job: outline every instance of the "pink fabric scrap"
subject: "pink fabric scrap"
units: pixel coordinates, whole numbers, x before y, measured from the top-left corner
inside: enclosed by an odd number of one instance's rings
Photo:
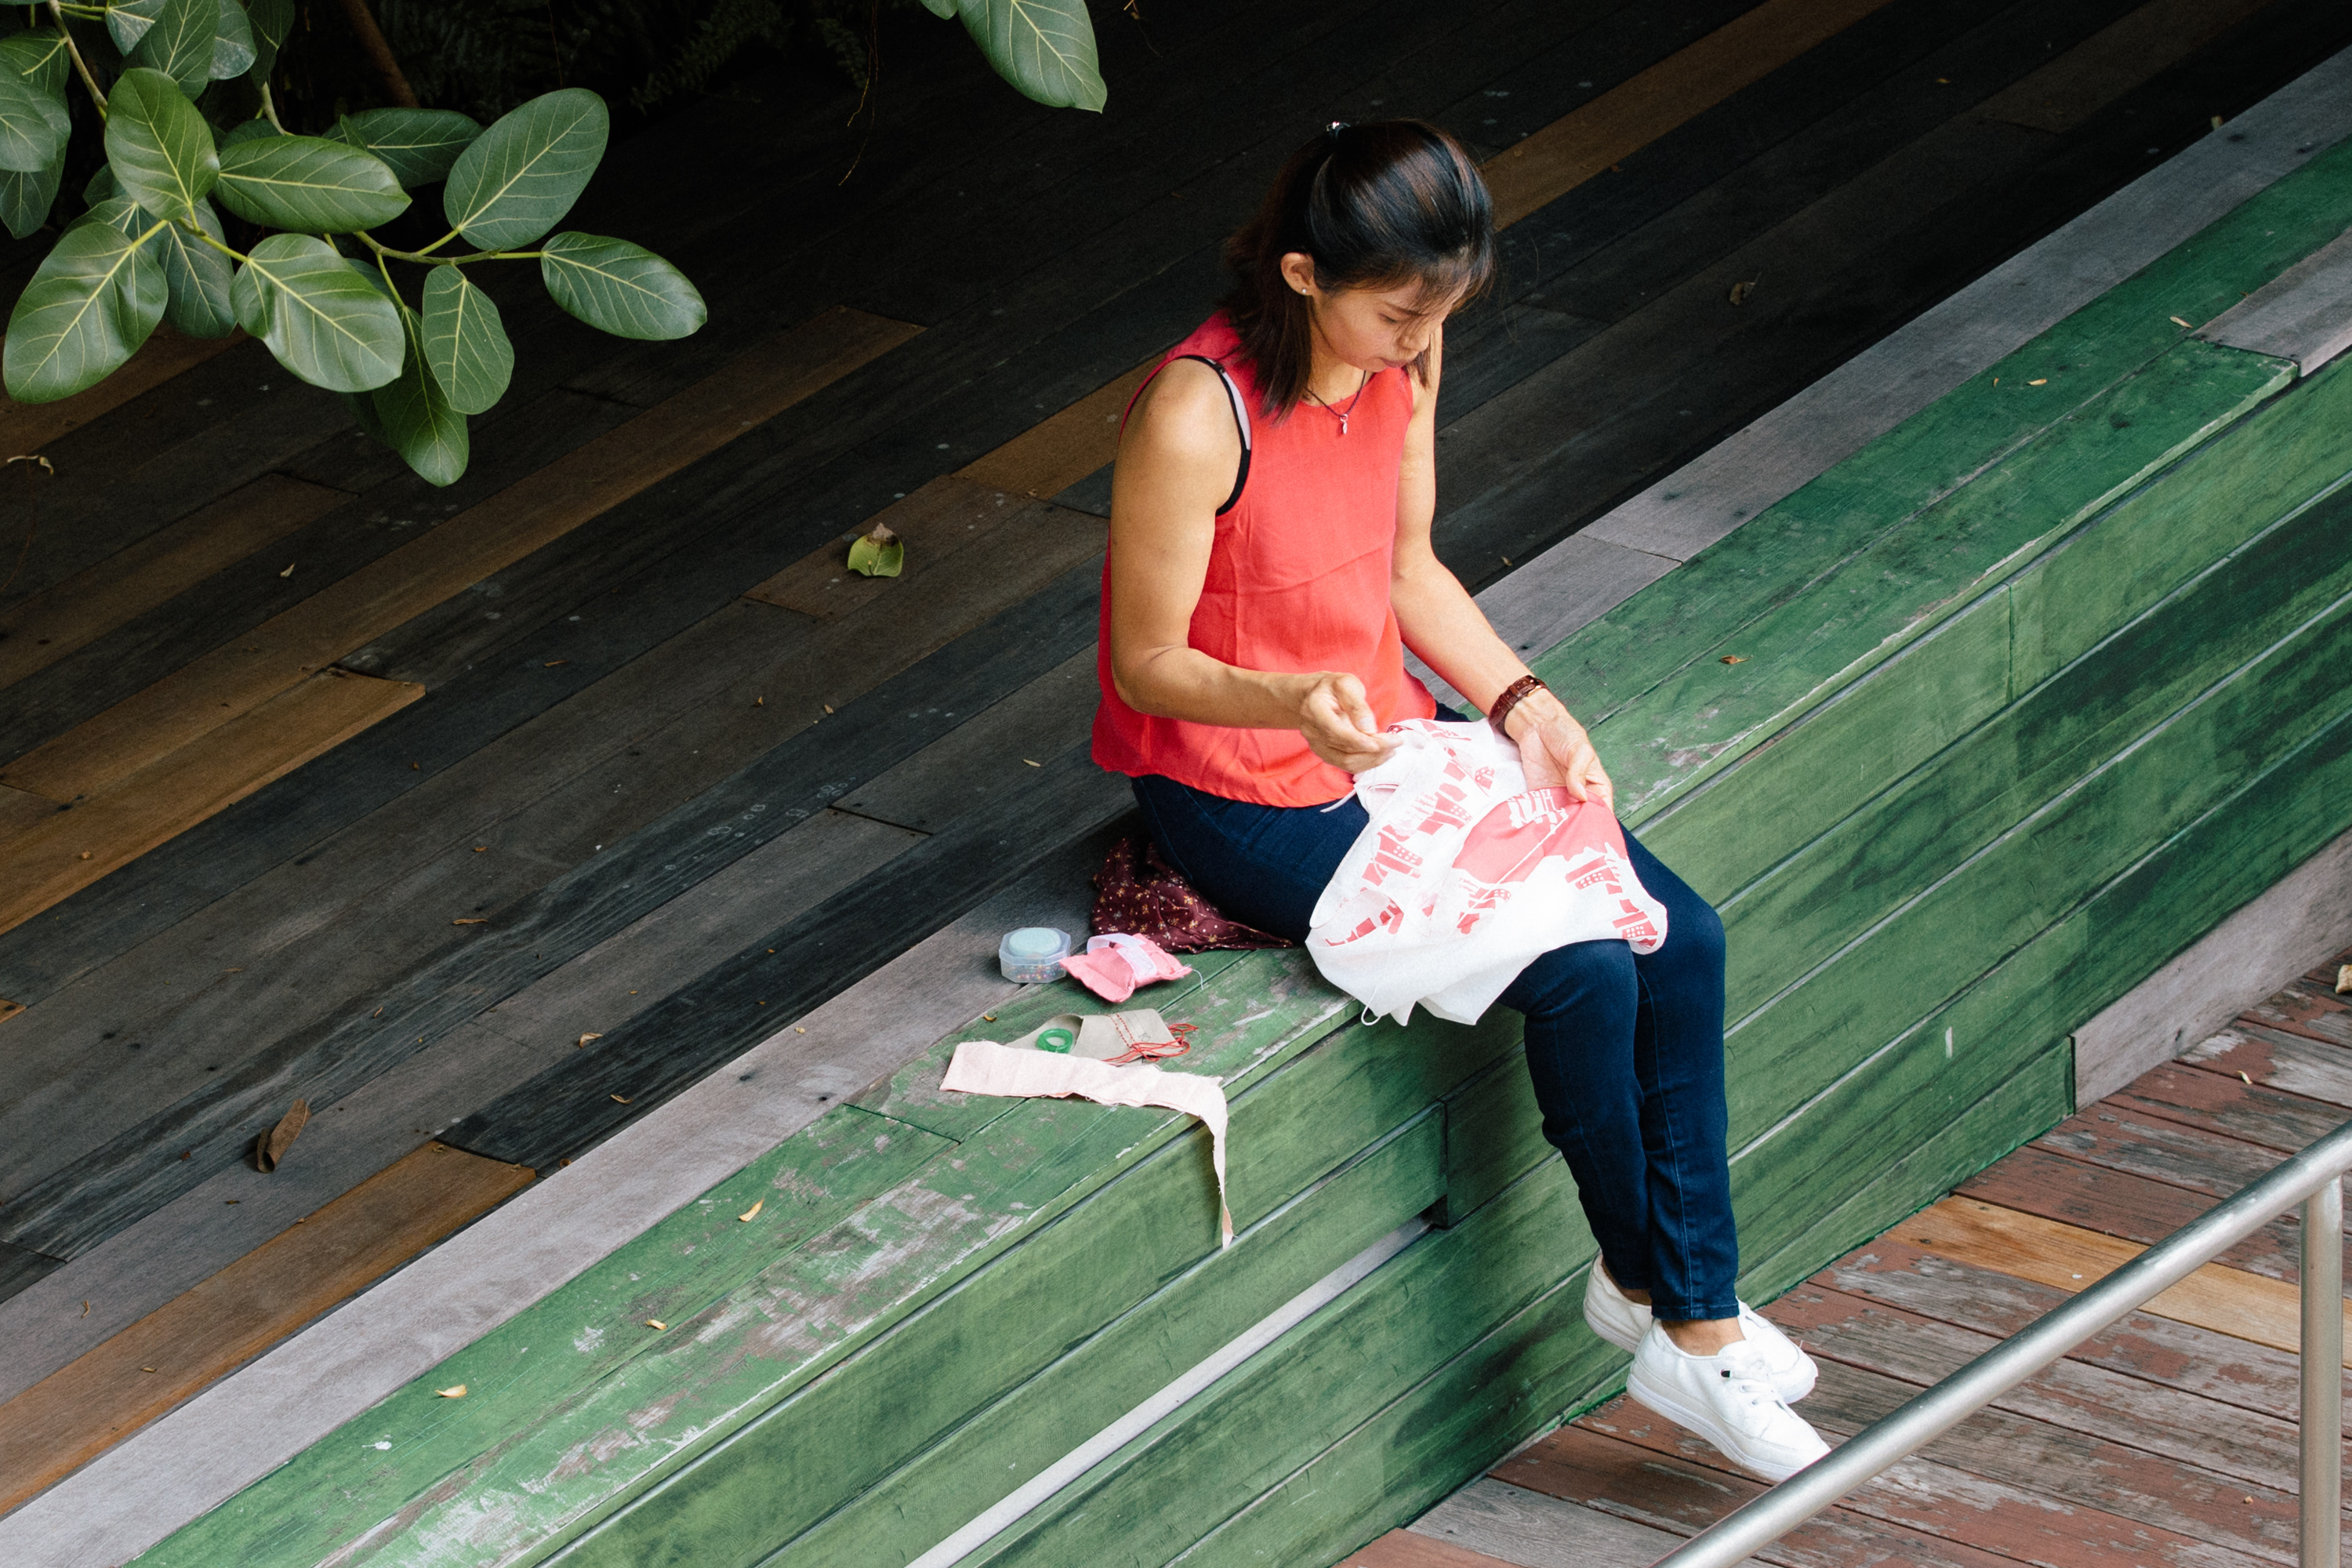
[[[1193,973],[1192,967],[1180,963],[1149,937],[1124,933],[1108,933],[1089,939],[1085,952],[1072,954],[1060,961],[1066,971],[1096,994],[1115,1005],[1128,1000],[1140,985],[1171,980]]]

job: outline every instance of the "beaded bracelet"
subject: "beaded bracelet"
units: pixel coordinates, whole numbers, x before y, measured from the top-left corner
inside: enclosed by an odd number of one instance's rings
[[[1498,734],[1508,736],[1504,727],[1507,718],[1516,706],[1534,691],[1549,689],[1542,680],[1531,674],[1517,679],[1501,692],[1488,710],[1487,720]]]

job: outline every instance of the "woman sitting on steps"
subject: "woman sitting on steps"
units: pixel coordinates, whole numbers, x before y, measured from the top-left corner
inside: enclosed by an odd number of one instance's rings
[[[1164,858],[1226,914],[1276,935],[1303,939],[1318,896],[1368,819],[1349,779],[1390,754],[1389,723],[1440,712],[1402,660],[1405,646],[1484,710],[1519,748],[1529,784],[1609,803],[1612,786],[1581,726],[1504,643],[1433,550],[1434,429],[1446,314],[1486,286],[1496,267],[1490,198],[1472,161],[1450,136],[1416,121],[1333,127],[1286,162],[1255,217],[1227,246],[1235,282],[1222,309],[1169,353],[1131,403],[1116,468],[1094,744],[1097,762],[1128,776]],[[1646,957],[1617,940],[1564,944],[1530,963],[1500,999],[1524,1015],[1527,1057],[1548,1140],[1566,1157],[1601,1258],[1589,1276],[1583,1311],[1596,1333],[1635,1354],[1629,1392],[1757,1473],[1779,1480],[1826,1452],[1819,1436],[1787,1405],[1812,1388],[1811,1359],[1733,1295],[1738,1252],[1729,1192],[1723,1057],[1724,934],[1714,910],[1627,833],[1633,868],[1668,914],[1668,940]]]

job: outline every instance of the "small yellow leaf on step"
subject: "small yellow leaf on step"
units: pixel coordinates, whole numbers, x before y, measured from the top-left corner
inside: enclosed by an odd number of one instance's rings
[[[835,710],[831,704],[823,704],[824,713],[829,714],[835,714]]]
[[[2242,1081],[2249,1087],[2253,1087],[2250,1077],[2242,1068],[2239,1074]]]
[[[655,1330],[666,1331],[667,1324],[658,1320],[649,1318],[645,1321],[645,1325]]]
[[[2192,324],[2177,315],[2169,316],[2169,320],[2178,325],[2185,329],[2189,329]]]
[[[486,918],[471,918],[461,917],[453,919],[452,925],[466,926],[487,923]]]
[[[2336,994],[2352,994],[2352,964],[2346,964],[2339,967],[2334,989]]]
[[[478,853],[486,852],[488,846],[475,846],[472,852]]]
[[[290,576],[295,568],[294,563],[290,564],[278,574],[283,579]]]
[[[575,1048],[583,1047],[590,1042],[602,1037],[602,1034],[598,1032],[590,1032],[580,1035],[575,1041]]]
[[[764,706],[764,696],[755,697],[754,707],[761,707]]]
[[[86,1318],[90,1314],[91,1305],[89,1300],[85,1300],[82,1304],[83,1310],[81,1316]]]
[[[633,1103],[633,1100],[628,1097],[625,1097],[614,1092],[608,1097],[614,1102],[625,1105]]]
[[[749,1222],[759,1215],[765,1203],[763,1198],[754,1202],[751,1208],[742,1214],[738,1215],[739,1222]]]
[[[553,668],[568,664],[570,660],[560,658],[543,662],[542,668]]]
[[[153,1366],[142,1366],[142,1372],[152,1373],[156,1372],[157,1368]]]
[[[463,1398],[468,1391],[466,1384],[460,1384],[447,1388],[436,1390],[436,1396],[448,1399]]]
[[[91,852],[88,851],[79,852],[79,858],[84,860],[88,860],[91,858]]]
[[[2027,384],[2033,386],[2046,385],[2048,377],[2031,379]]]
[[[1746,656],[1722,656],[1720,662],[1729,665],[1746,661]]]
[[[1042,763],[1024,757],[1023,760],[1025,765],[1042,768]]]
[[[795,1032],[804,1034],[807,1032],[803,1026],[794,1026]]]

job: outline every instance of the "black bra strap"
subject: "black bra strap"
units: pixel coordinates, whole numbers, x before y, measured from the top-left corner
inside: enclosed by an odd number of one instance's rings
[[[1228,500],[1216,510],[1215,515],[1222,516],[1231,511],[1242,498],[1249,473],[1253,447],[1252,428],[1245,398],[1237,384],[1221,362],[1204,355],[1186,354],[1176,358],[1195,360],[1210,366],[1216,372],[1227,393],[1236,424],[1241,445],[1241,455],[1235,481]]]

